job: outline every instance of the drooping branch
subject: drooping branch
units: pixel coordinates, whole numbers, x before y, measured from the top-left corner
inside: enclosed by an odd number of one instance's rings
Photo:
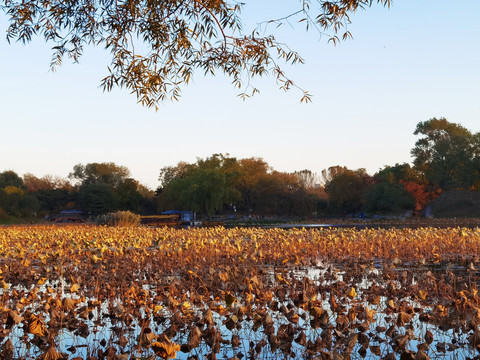
[[[240,88],[245,83],[249,89],[253,77],[272,74],[279,83],[281,89],[287,90],[298,86],[286,76],[279,62],[294,64],[302,61],[301,57],[279,41],[271,34],[260,35],[258,31],[243,32],[240,11],[244,4],[234,0],[70,0],[0,0],[0,6],[10,22],[7,32],[7,41],[17,40],[27,43],[36,35],[42,35],[48,43],[53,43],[52,70],[60,65],[65,55],[77,63],[87,45],[103,46],[111,52],[112,59],[108,69],[109,75],[102,80],[101,85],[107,92],[116,86],[124,87],[135,93],[139,102],[148,107],[157,107],[158,103],[168,98],[179,99],[181,87],[188,83],[192,74],[199,70],[211,74],[220,71],[233,78],[233,85]],[[307,28],[311,24],[322,34],[331,30],[330,41],[336,42],[352,36],[348,31],[339,37],[338,32],[350,22],[349,15],[361,8],[367,8],[376,3],[390,7],[391,0],[358,0],[318,1],[313,7],[310,0],[302,0],[301,8],[275,20],[268,20],[278,24],[303,15],[299,22],[307,21]],[[303,90],[303,101],[309,100],[309,95]],[[254,87],[252,93],[259,91]]]

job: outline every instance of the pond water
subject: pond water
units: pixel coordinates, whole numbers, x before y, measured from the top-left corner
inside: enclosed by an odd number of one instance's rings
[[[23,313],[42,314],[45,334],[33,334],[26,330],[27,323],[21,322],[12,325],[11,314],[2,314],[4,329],[12,329],[3,340],[3,349],[9,340],[13,345],[12,359],[35,359],[46,353],[50,340],[62,356],[55,359],[109,359],[106,353],[115,354],[115,359],[154,358],[156,344],[177,344],[174,352],[177,359],[229,358],[246,359],[370,359],[460,359],[477,358],[478,326],[480,317],[479,300],[475,291],[479,273],[466,264],[458,263],[429,264],[414,262],[392,262],[374,261],[362,263],[332,263],[320,262],[307,268],[267,267],[247,282],[252,291],[234,292],[225,287],[222,298],[205,297],[192,293],[189,286],[184,286],[188,278],[171,276],[166,287],[161,291],[157,284],[149,284],[141,281],[142,273],[138,274],[142,288],[113,300],[102,300],[93,296],[85,298],[72,294],[65,295],[61,289],[72,286],[68,281],[48,282],[38,288],[22,288],[18,286],[10,291],[21,292],[37,300],[22,308]],[[149,303],[149,299],[157,298],[158,302]],[[21,304],[16,303],[17,308],[20,313]],[[58,321],[66,322],[59,326]]]

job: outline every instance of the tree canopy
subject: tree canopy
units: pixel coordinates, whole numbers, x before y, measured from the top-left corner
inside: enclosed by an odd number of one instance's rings
[[[256,29],[244,29],[241,14],[244,3],[234,0],[148,0],[144,1],[124,0],[81,0],[59,1],[19,0],[2,0],[0,8],[8,17],[10,24],[7,30],[7,41],[29,42],[35,35],[43,36],[46,41],[53,45],[52,70],[61,65],[65,56],[77,62],[83,53],[85,46],[100,46],[111,52],[111,63],[108,69],[108,75],[100,82],[104,90],[109,90],[116,86],[125,87],[137,96],[139,102],[149,107],[155,106],[165,98],[178,99],[182,85],[188,84],[193,73],[198,70],[207,74],[224,73],[232,78],[234,86],[240,88],[242,97],[259,91],[250,83],[253,77],[271,73],[279,82],[281,88],[287,90],[296,85],[285,74],[279,63],[296,63],[304,61],[299,55],[272,35]],[[350,22],[350,15],[359,9],[370,7],[374,2],[389,7],[391,0],[356,0],[320,1],[303,0],[293,6],[292,12],[279,19],[265,19],[267,23],[278,23],[294,18],[310,27],[329,34],[329,39],[334,43],[352,36],[344,26]],[[309,101],[310,95],[305,90],[301,101]]]
[[[72,173],[69,174],[69,177],[79,182],[84,186],[99,183],[106,184],[114,188],[118,186],[130,176],[130,170],[124,166],[115,165],[117,164],[110,162],[108,163],[89,163],[85,165],[79,164],[75,165]]]
[[[328,168],[333,171],[332,179],[325,184],[325,189],[328,195],[330,204],[331,211],[346,214],[353,213],[362,209],[365,202],[365,193],[368,188],[373,182],[370,176],[367,174],[365,169],[350,170],[346,168],[336,167]]]
[[[480,133],[472,134],[469,130],[458,124],[448,122],[445,118],[433,118],[427,121],[421,122],[417,125],[414,134],[423,136],[416,143],[411,153],[414,158],[414,164],[419,170],[423,172],[429,181],[433,184],[437,185],[444,190],[461,189],[468,190],[472,188],[479,188],[480,182]]]
[[[159,178],[163,186],[159,189],[159,205],[161,210],[166,210],[170,208],[177,208],[185,210],[193,210],[210,216],[222,211],[235,212],[246,214],[309,215],[316,211],[317,204],[320,199],[316,192],[310,192],[298,178],[298,173],[288,173],[275,171],[261,158],[236,159],[227,155],[215,154],[205,159],[198,159],[196,163],[192,164],[181,162],[175,167],[170,166],[162,168]],[[312,174],[307,169],[300,173]]]

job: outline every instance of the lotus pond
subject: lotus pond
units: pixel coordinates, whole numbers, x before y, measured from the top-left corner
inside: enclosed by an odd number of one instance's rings
[[[187,229],[115,228],[77,225],[73,226],[12,226],[0,228],[0,359],[68,359],[72,360],[135,359],[333,359],[480,359],[480,298],[478,291],[480,260],[480,228],[357,229],[339,228],[304,229],[213,228],[209,229]]]

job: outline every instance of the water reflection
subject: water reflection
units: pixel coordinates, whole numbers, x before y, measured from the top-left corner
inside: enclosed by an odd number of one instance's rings
[[[457,358],[464,359],[477,357],[476,349],[479,339],[478,326],[480,317],[479,300],[476,290],[478,275],[471,264],[447,263],[404,262],[397,259],[393,261],[318,262],[308,267],[267,266],[253,276],[247,276],[241,281],[247,288],[242,291],[224,288],[224,297],[199,297],[191,292],[186,284],[188,277],[172,275],[161,290],[157,284],[144,284],[140,290],[126,288],[127,295],[103,301],[95,296],[85,297],[69,294],[62,296],[60,282],[47,282],[39,288],[24,288],[20,286],[2,291],[4,298],[8,291],[22,292],[25,297],[34,297],[36,301],[22,309],[21,302],[4,301],[3,306],[23,311],[24,319],[31,314],[43,314],[44,335],[27,331],[28,321],[14,320],[11,313],[3,313],[3,329],[11,329],[3,342],[3,350],[9,341],[13,343],[12,359],[34,359],[44,354],[49,345],[49,335],[56,335],[54,341],[60,354],[56,359],[109,359],[106,353],[115,354],[115,359],[154,358],[154,345],[162,334],[173,344],[178,344],[176,357],[182,359],[224,358],[281,359],[285,358],[342,360],[368,358],[401,359]],[[26,338],[36,345],[25,349]],[[149,305],[149,298],[161,300]]]

